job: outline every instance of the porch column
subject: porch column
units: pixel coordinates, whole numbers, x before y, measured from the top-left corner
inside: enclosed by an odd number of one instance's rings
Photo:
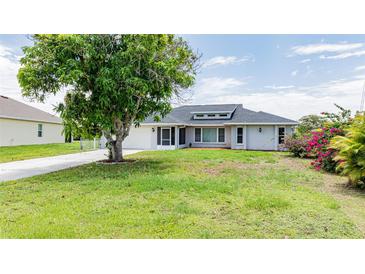
[[[274,144],[275,150],[278,150],[278,126],[276,126],[278,125],[274,126]]]
[[[244,140],[243,138],[244,145],[244,149],[247,149],[247,138],[248,140],[247,135],[247,127],[245,124],[243,128]]]

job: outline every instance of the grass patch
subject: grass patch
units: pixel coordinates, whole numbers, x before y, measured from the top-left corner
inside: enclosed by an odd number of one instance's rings
[[[138,161],[117,165],[91,164],[45,175],[0,184],[0,237],[5,238],[361,238],[362,234],[351,220],[343,213],[341,205],[329,195],[319,190],[317,186],[318,174],[312,170],[296,170],[280,164],[278,153],[228,150],[185,150],[144,152],[128,156]]]
[[[38,158],[67,154],[75,153],[80,152],[80,145],[78,141],[73,143],[48,144],[36,145],[30,145],[14,146],[0,147],[0,163]]]

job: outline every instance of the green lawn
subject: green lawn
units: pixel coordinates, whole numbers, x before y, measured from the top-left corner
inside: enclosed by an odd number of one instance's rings
[[[0,237],[5,238],[362,238],[364,234],[357,225],[356,217],[351,217],[346,210],[342,200],[324,190],[324,175],[308,168],[300,168],[283,153],[224,150],[185,150],[144,152],[129,156],[137,161],[113,165],[108,165],[96,163],[50,174],[0,184]],[[365,200],[363,196],[358,199]]]
[[[59,155],[74,153],[80,152],[80,145],[78,141],[73,143],[48,144],[38,145],[28,145],[16,146],[0,147],[0,163],[7,162],[22,160]]]

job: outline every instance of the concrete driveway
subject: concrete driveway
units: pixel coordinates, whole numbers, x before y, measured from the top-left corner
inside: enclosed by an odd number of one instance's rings
[[[82,165],[100,160],[107,158],[107,150],[97,150],[93,151],[71,154],[49,157],[41,158],[5,163],[0,163],[0,182],[19,179],[52,172]],[[142,150],[123,150],[123,155],[127,155],[136,153]]]

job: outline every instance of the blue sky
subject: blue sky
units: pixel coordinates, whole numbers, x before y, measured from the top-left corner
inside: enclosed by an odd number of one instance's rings
[[[246,108],[265,111],[295,119],[307,114],[334,110],[333,102],[355,111],[359,109],[362,88],[365,81],[365,35],[183,35],[193,48],[202,54],[200,71],[197,77],[196,84],[188,94],[188,103],[199,104],[222,103],[242,103]],[[16,81],[16,73],[19,66],[18,59],[22,54],[21,47],[27,45],[31,45],[31,41],[24,35],[0,35],[0,94],[27,102],[29,101],[21,97],[20,90]],[[50,98],[45,105],[30,102],[33,105],[52,113],[52,105],[62,100],[63,94]]]

